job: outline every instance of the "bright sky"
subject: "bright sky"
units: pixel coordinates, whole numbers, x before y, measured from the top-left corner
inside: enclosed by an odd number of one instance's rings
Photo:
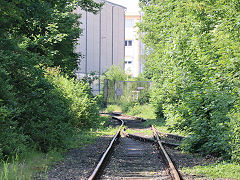
[[[129,13],[134,12],[139,12],[140,10],[140,8],[138,6],[139,0],[107,0],[107,1],[117,4],[121,5],[127,8],[127,12]]]

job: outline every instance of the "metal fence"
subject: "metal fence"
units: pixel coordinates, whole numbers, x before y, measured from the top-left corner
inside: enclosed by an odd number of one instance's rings
[[[117,101],[139,101],[147,97],[150,90],[153,84],[153,82],[151,81],[112,81],[105,79],[104,82],[104,96],[105,102],[109,103],[113,103]]]

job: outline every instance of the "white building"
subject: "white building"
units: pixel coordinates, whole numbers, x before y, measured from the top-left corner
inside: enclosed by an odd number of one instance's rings
[[[125,72],[128,74],[132,75],[133,77],[137,77],[142,71],[142,61],[141,63],[142,53],[141,55],[142,44],[140,40],[140,37],[138,31],[138,29],[135,24],[141,20],[141,17],[139,13],[137,12],[134,13],[127,13],[125,17],[126,22],[125,23]]]
[[[139,1],[140,0],[109,0],[109,1],[120,4],[127,7],[127,9],[125,17],[125,72],[130,75],[134,77],[136,77],[143,72],[143,61],[142,56],[143,58],[144,49],[143,45],[141,42],[139,34],[138,29],[136,26],[137,22],[141,21],[141,10],[138,5]]]
[[[93,72],[100,76],[104,72],[112,65],[122,66],[122,68],[124,64],[125,50],[124,44],[125,36],[125,11],[126,7],[106,1],[101,11],[97,15],[81,10],[80,8],[75,11],[83,15],[80,20],[82,22],[81,27],[83,30],[82,36],[79,39],[79,43],[76,48],[76,52],[80,52],[83,56],[80,61],[79,69],[77,72],[78,77],[80,78]]]

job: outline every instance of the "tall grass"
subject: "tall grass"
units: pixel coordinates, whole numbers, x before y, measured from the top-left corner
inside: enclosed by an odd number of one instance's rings
[[[47,172],[48,169],[50,165],[54,163],[54,162],[62,159],[62,155],[61,153],[56,151],[52,151],[46,154],[36,151],[30,151],[23,155],[20,159],[18,155],[17,155],[9,160],[10,159],[1,162],[0,167],[0,179],[9,180],[24,180],[33,179],[40,174],[46,178]]]

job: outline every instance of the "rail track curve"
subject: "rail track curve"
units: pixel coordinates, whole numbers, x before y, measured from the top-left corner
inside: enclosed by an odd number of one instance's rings
[[[87,180],[102,179],[147,179],[178,180],[182,180],[181,176],[178,172],[165,149],[164,150],[163,144],[160,139],[161,137],[154,127],[151,128],[153,133],[154,138],[148,138],[139,136],[132,134],[128,134],[123,128],[124,125],[128,127],[139,126],[139,123],[143,121],[139,118],[123,115],[119,114],[111,114],[112,118],[118,120],[121,124],[117,132],[114,136],[108,147],[102,156],[96,167],[91,175]],[[160,150],[156,154],[156,149],[153,148],[152,144]],[[115,145],[118,146],[115,151]],[[111,154],[113,157],[109,158]],[[113,170],[111,169],[116,168]]]

